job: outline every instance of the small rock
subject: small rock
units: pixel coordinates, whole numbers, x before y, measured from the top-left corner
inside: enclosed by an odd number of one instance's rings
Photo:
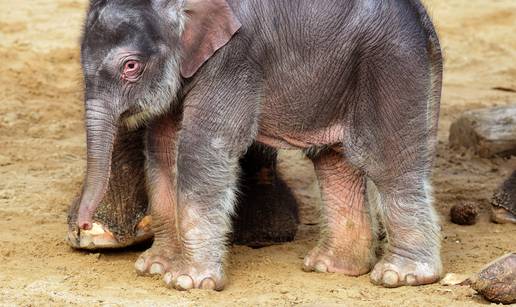
[[[468,203],[460,203],[452,207],[450,211],[451,221],[456,224],[463,225],[474,225],[476,222],[478,214],[478,209],[474,204]]]
[[[509,106],[486,108],[467,111],[457,120],[450,126],[449,142],[452,147],[463,147],[472,149],[477,154],[484,158],[490,158],[494,156],[503,156],[508,157],[512,155],[516,152],[516,122],[513,120],[516,115],[516,106],[513,104]]]
[[[461,274],[451,273],[447,273],[444,277],[440,282],[441,285],[448,286],[460,285],[464,283],[468,278],[468,276]]]
[[[492,302],[506,304],[511,304],[516,303],[516,252],[513,252],[497,259],[487,265],[475,276],[471,280],[471,287],[488,300]]]

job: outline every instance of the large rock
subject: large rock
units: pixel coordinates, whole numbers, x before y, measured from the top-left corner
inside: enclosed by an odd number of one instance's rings
[[[450,131],[449,142],[452,147],[462,147],[471,148],[477,154],[482,157],[489,158],[495,156],[508,156],[516,154],[516,106],[508,106],[506,107],[497,107],[467,111],[456,121],[452,125]]]
[[[511,304],[516,303],[516,252],[513,252],[495,260],[486,266],[475,276],[471,280],[471,287],[488,300],[496,303]]]

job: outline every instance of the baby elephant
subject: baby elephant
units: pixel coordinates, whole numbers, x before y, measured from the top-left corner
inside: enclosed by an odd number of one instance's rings
[[[303,149],[314,163],[324,201],[324,228],[319,243],[304,259],[304,268],[309,271],[334,272],[355,276],[371,272],[371,282],[388,287],[428,284],[438,280],[442,270],[440,258],[440,228],[432,204],[430,177],[435,145],[441,88],[442,61],[438,38],[423,5],[417,0],[135,0],[91,0],[81,46],[84,78],[87,138],[87,172],[80,200],[77,222],[80,229],[87,230],[92,227],[92,217],[108,186],[113,148],[119,125],[146,127],[145,148],[146,180],[155,237],[153,246],[138,259],[135,265],[139,274],[161,274],[167,285],[182,290],[196,288],[222,290],[226,282],[224,267],[239,177],[239,159],[254,142],[276,148]],[[373,227],[380,216],[388,241],[381,259],[376,261],[374,255],[375,239]],[[366,199],[366,189],[375,193]]]

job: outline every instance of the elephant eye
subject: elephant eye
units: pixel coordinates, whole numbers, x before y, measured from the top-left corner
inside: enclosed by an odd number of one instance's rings
[[[139,78],[143,70],[143,65],[140,61],[134,60],[129,60],[125,62],[123,69],[122,75],[122,79],[127,80],[125,81],[133,82],[138,81]]]

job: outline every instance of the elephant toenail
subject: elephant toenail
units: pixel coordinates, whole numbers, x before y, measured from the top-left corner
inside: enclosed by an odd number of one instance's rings
[[[325,273],[329,270],[328,269],[326,264],[322,262],[318,262],[315,266],[314,269],[317,272],[321,273]]]
[[[379,284],[380,282],[380,276],[378,270],[373,270],[370,275],[370,279],[373,284]]]
[[[308,272],[314,271],[313,270],[313,269],[310,262],[310,259],[306,258],[305,257],[303,264],[303,271]]]
[[[164,275],[163,279],[166,284],[170,286],[171,285],[173,280],[173,276],[172,273],[168,272]]]
[[[137,272],[142,273],[145,271],[145,260],[141,259],[138,259],[135,264],[135,268]]]
[[[384,272],[383,277],[383,282],[386,287],[395,287],[399,285],[399,278],[397,273],[391,270],[388,270]]]
[[[192,278],[186,275],[182,275],[178,277],[176,283],[176,288],[179,290],[187,290],[192,289],[194,285],[193,282]]]
[[[160,275],[163,274],[164,270],[163,266],[162,265],[158,263],[153,263],[151,267],[149,273],[152,274]]]
[[[216,286],[215,282],[214,280],[210,278],[205,278],[201,283],[200,289],[210,290],[214,290]]]
[[[407,285],[415,285],[417,284],[417,280],[415,276],[412,274],[408,274],[405,279]]]

